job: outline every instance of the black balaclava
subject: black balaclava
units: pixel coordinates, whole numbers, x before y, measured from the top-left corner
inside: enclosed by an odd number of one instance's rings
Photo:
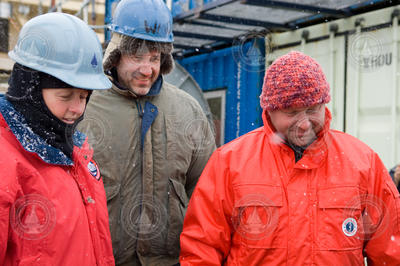
[[[78,119],[72,125],[64,123],[51,113],[44,101],[42,94],[42,88],[71,88],[73,87],[54,77],[45,73],[28,68],[16,63],[13,68],[9,82],[9,87],[6,96],[7,100],[11,102],[14,107],[25,119],[28,125],[32,130],[36,134],[46,141],[47,144],[59,149],[72,160],[73,144],[73,134],[78,123],[83,119],[83,115]]]

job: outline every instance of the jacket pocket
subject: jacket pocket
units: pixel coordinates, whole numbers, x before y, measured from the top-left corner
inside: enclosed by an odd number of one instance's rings
[[[182,230],[184,218],[189,200],[187,196],[185,188],[183,184],[174,179],[170,178],[169,181],[169,199],[168,208],[169,212],[168,219],[167,246],[166,245],[167,250],[170,255],[175,257],[179,256],[180,246],[180,235]]]
[[[320,247],[321,250],[350,250],[362,248],[363,238],[363,220],[361,208],[362,199],[361,199],[358,187],[334,187],[332,188],[326,188],[318,190],[318,202],[316,230],[317,238],[317,243]]]
[[[235,232],[233,238],[233,242],[244,244],[249,247],[256,248],[283,248],[285,242],[284,238],[285,234],[281,234],[280,223],[283,202],[283,193],[280,186],[276,186],[251,184],[252,185],[238,185],[234,187],[234,209],[232,213],[232,222]]]

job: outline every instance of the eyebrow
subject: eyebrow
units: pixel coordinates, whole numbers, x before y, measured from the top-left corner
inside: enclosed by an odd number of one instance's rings
[[[72,94],[72,91],[68,90],[67,92],[67,90],[63,91],[59,90],[55,93],[58,94]]]

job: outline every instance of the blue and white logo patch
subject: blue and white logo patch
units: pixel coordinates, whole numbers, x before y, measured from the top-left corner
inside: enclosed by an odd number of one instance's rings
[[[99,168],[98,168],[96,163],[93,161],[89,161],[88,165],[87,166],[89,171],[92,176],[96,178],[96,180],[100,181],[100,173]]]
[[[343,222],[342,226],[342,230],[345,235],[350,237],[355,235],[357,231],[357,223],[355,219],[353,218],[348,218]]]

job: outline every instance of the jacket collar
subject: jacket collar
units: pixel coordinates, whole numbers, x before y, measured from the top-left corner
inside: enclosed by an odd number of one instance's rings
[[[323,128],[318,134],[317,139],[305,149],[303,156],[296,164],[295,168],[305,168],[303,169],[315,168],[321,165],[327,155],[329,144],[329,140],[330,140],[328,132],[330,129],[330,123],[332,118],[331,113],[325,105],[325,120]],[[270,125],[269,118],[265,110],[262,115],[264,126],[264,131],[267,137],[270,144],[279,147],[287,152],[291,151],[294,154],[292,150],[285,142],[275,131]]]
[[[15,110],[11,103],[4,98],[4,96],[0,96],[0,111],[5,121],[10,129],[21,145],[25,150],[29,152],[36,153],[41,159],[47,163],[51,164],[64,165],[73,165],[73,161],[69,158],[60,150],[49,145],[40,137],[33,132],[29,127],[26,122],[24,117],[19,113]],[[82,147],[83,144],[86,137],[84,134],[76,130],[73,137],[74,146]]]

